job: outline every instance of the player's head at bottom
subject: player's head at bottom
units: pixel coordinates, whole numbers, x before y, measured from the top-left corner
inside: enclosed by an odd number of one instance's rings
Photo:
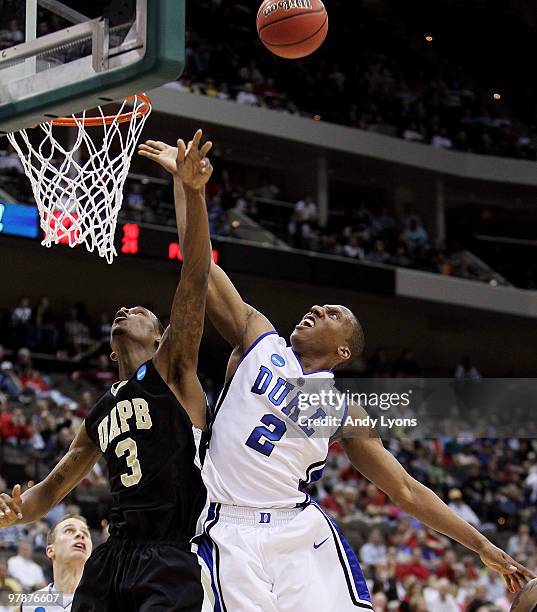
[[[296,326],[291,336],[291,344],[296,353],[302,357],[321,359],[326,362],[328,369],[336,369],[348,365],[363,352],[365,344],[364,333],[361,325],[354,313],[346,307],[341,305],[313,305]]]
[[[135,306],[130,308],[122,307],[117,311],[111,328],[110,341],[112,352],[111,359],[117,361],[121,354],[134,348],[138,348],[146,351],[152,354],[157,350],[164,332],[163,325],[154,313],[142,306]]]
[[[92,551],[92,542],[89,528],[84,517],[76,514],[71,514],[63,517],[49,532],[47,538],[46,556],[52,561],[53,565],[68,566],[78,565],[83,566],[89,557]]]

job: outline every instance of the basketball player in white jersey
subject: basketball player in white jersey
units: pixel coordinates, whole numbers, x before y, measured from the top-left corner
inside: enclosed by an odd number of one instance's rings
[[[294,329],[289,347],[267,318],[243,300],[223,270],[212,263],[206,309],[213,324],[232,347],[225,386],[217,404],[210,444],[202,471],[210,503],[198,552],[210,570],[216,611],[297,612],[302,611],[337,612],[372,608],[371,598],[356,557],[334,523],[302,490],[303,486],[320,478],[331,442],[340,440],[353,466],[388,495],[405,512],[478,553],[486,565],[503,574],[511,591],[535,575],[518,563],[451,511],[432,491],[413,479],[384,447],[380,439],[358,428],[346,427],[316,436],[315,426],[300,420],[299,396],[304,380],[330,386],[334,370],[348,364],[362,352],[365,340],[359,322],[351,311],[342,305],[312,306]],[[139,153],[171,170],[177,151],[161,142],[147,141]],[[184,196],[180,181],[175,179],[175,194],[180,236],[185,230]],[[349,411],[352,416],[364,417],[362,409],[352,406]]]
[[[28,604],[24,604],[20,607],[21,612],[70,612],[74,593],[81,579],[85,564],[92,551],[92,543],[89,529],[86,520],[83,516],[73,514],[64,516],[49,532],[47,539],[46,556],[51,560],[53,569],[53,582],[32,595]]]

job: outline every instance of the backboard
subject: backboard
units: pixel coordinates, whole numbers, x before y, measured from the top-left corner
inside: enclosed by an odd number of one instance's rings
[[[185,54],[185,0],[3,0],[2,25],[0,29],[0,135],[101,105],[143,91],[147,91],[178,78],[184,66]]]

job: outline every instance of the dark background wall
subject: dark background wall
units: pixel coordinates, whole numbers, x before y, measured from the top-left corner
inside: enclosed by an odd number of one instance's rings
[[[359,316],[365,328],[368,354],[380,345],[396,352],[406,347],[413,349],[419,361],[431,375],[448,375],[464,355],[470,356],[484,374],[491,376],[533,376],[536,370],[537,325],[534,320],[422,301],[364,292],[359,277],[352,284],[354,290],[344,289],[265,277],[256,272],[256,259],[251,259],[251,273],[230,273],[244,298],[266,314],[282,334],[287,334],[312,304],[339,303],[346,304]],[[158,314],[168,313],[180,271],[180,266],[149,260],[120,258],[112,265],[108,265],[94,255],[59,246],[46,250],[37,243],[4,237],[0,240],[1,302],[4,307],[12,308],[23,294],[35,300],[45,294],[58,306],[67,306],[76,301],[85,301],[90,312],[97,315],[104,311],[112,314],[121,305],[152,304]],[[202,357],[224,362],[228,348],[208,324]],[[286,267],[294,266],[290,255]]]

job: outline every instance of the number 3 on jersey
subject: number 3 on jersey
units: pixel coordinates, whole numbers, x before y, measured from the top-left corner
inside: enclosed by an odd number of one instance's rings
[[[280,440],[285,433],[287,428],[285,422],[270,413],[263,416],[260,420],[265,426],[259,426],[254,429],[247,440],[246,445],[260,453],[268,457],[273,452],[275,445],[271,442],[276,442]]]
[[[126,487],[135,486],[141,479],[142,475],[140,463],[137,457],[137,446],[135,441],[131,438],[127,438],[117,444],[115,451],[118,458],[126,454],[126,462],[131,471],[130,473],[121,474],[121,482]]]

